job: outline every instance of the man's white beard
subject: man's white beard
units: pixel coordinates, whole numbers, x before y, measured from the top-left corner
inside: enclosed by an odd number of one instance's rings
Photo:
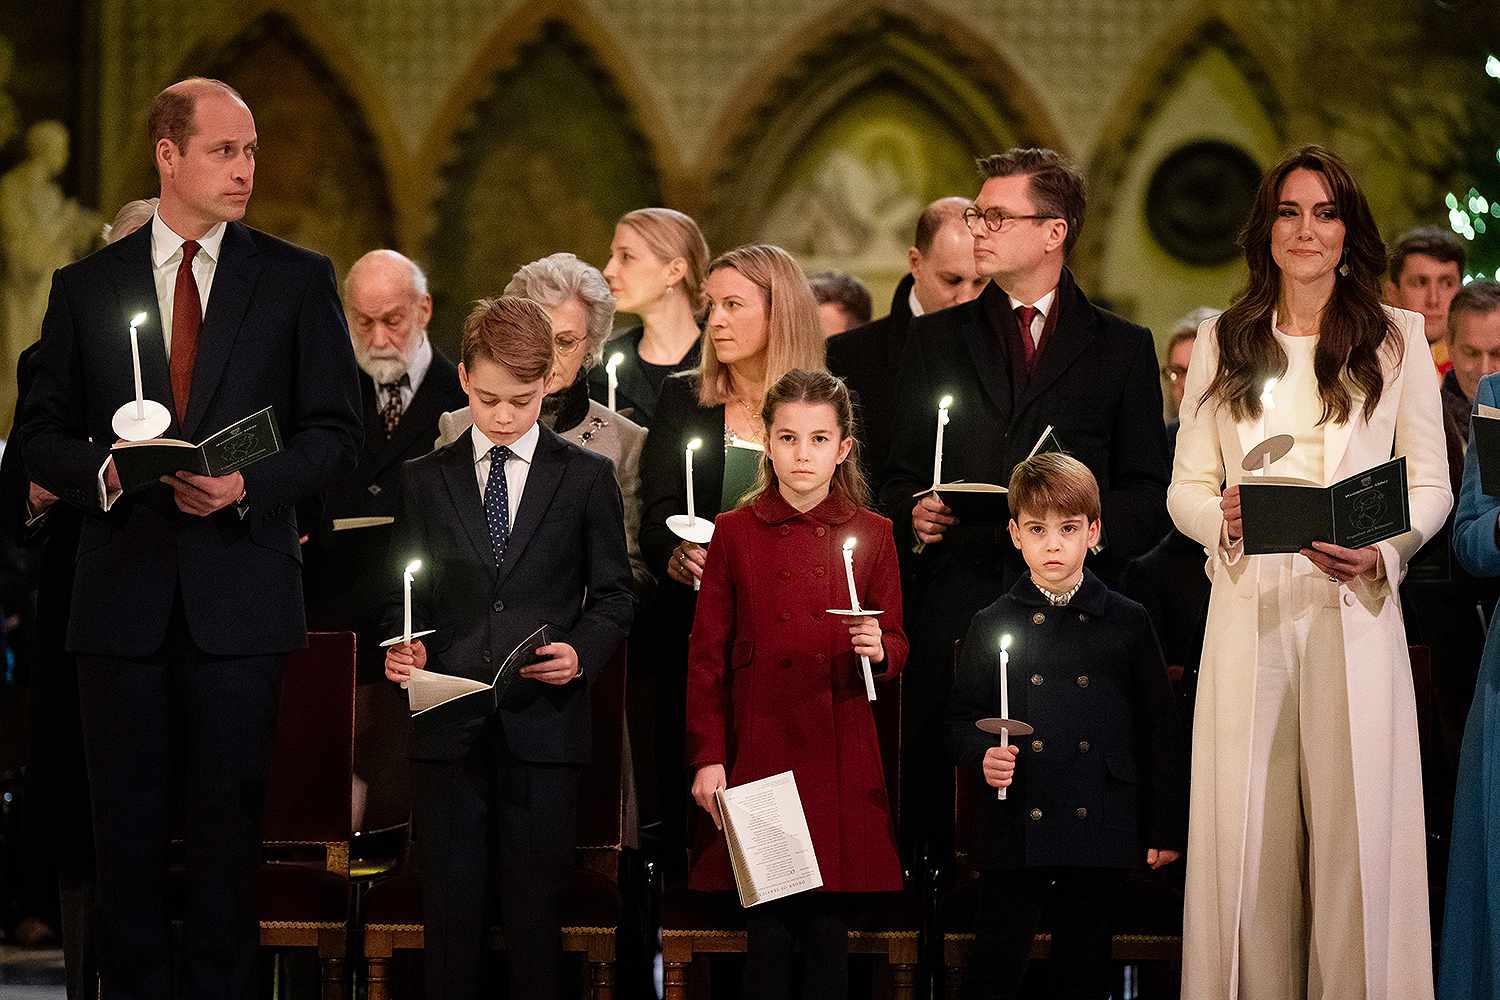
[[[407,352],[403,355],[394,355],[387,353],[373,354],[356,343],[354,348],[357,365],[363,371],[378,385],[396,382],[408,371],[418,349],[427,335],[424,329],[411,339]]]

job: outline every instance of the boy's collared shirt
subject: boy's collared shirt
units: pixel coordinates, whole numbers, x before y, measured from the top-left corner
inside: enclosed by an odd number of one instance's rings
[[[509,524],[514,525],[525,485],[540,436],[539,424],[533,423],[530,429],[508,447],[512,456],[507,460],[505,470],[507,491]],[[474,459],[476,479],[480,497],[482,502],[490,471],[490,451],[495,445],[476,425],[469,430]]]

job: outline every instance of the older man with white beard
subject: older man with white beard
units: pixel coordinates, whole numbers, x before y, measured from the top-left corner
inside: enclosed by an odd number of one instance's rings
[[[309,628],[358,632],[360,688],[356,708],[357,738],[354,816],[356,826],[370,829],[405,821],[405,766],[398,740],[404,708],[383,682],[378,615],[383,590],[400,572],[387,553],[393,522],[400,510],[399,470],[403,462],[430,452],[441,413],[466,405],[455,365],[434,348],[426,332],[433,306],[425,275],[415,262],[392,250],[378,249],[365,254],[350,269],[344,283],[343,300],[358,368],[365,439],[357,471],[321,498],[321,510],[299,522],[313,527],[303,554]]]

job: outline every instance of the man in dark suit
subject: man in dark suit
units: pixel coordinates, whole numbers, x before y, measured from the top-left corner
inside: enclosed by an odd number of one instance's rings
[[[1009,590],[1027,568],[1005,535],[1004,523],[989,525],[961,525],[936,495],[913,498],[932,484],[937,403],[945,394],[954,397],[943,452],[942,481],[1004,484],[1050,425],[1062,447],[1089,467],[1100,485],[1103,517],[1102,548],[1089,565],[1108,584],[1128,560],[1149,550],[1170,527],[1164,499],[1169,477],[1158,365],[1150,332],[1090,304],[1064,263],[1080,232],[1085,204],[1082,178],[1066,160],[1051,150],[1015,149],[978,161],[985,180],[965,218],[973,235],[976,269],[992,280],[977,300],[912,320],[897,393],[897,420],[881,499],[895,522],[903,551],[924,543],[914,567],[907,614],[914,654],[927,669],[911,674],[914,739],[908,741],[919,777],[913,787],[932,789],[940,800],[950,786],[940,755],[931,751],[942,742],[936,723],[954,648],[975,613]],[[936,800],[914,814],[949,815],[952,809]]]
[[[426,276],[413,261],[389,249],[367,252],[350,269],[344,283],[344,304],[358,367],[365,442],[355,474],[340,480],[300,519],[313,533],[304,552],[310,629],[358,632],[360,686],[357,693],[354,816],[355,828],[374,829],[405,822],[410,808],[405,756],[406,711],[403,699],[384,682],[381,622],[385,595],[402,567],[387,564],[393,522],[400,509],[399,469],[402,463],[432,451],[441,414],[466,404],[455,365],[435,348],[426,332],[432,309]]]
[[[961,215],[972,203],[968,198],[944,197],[929,204],[918,218],[913,246],[908,251],[909,272],[897,285],[888,315],[830,338],[827,342],[828,370],[846,381],[856,397],[863,466],[874,482],[887,462],[896,415],[896,387],[908,329],[912,318],[970,301],[978,296],[990,279],[974,270],[973,240]]]
[[[154,100],[148,120],[161,187],[161,205],[148,226],[54,275],[35,381],[21,414],[28,476],[83,513],[67,646],[76,656],[94,817],[101,931],[100,963],[106,997],[163,997],[173,992],[166,871],[170,797],[183,803],[187,841],[180,993],[195,997],[242,997],[250,991],[257,933],[253,886],[281,668],[286,653],[306,643],[295,504],[353,471],[361,439],[354,364],[331,265],[327,259],[246,227],[240,221],[252,189],[257,139],[253,117],[238,94],[220,82],[194,78],[169,87]],[[239,472],[216,478],[180,472],[123,499],[110,450],[112,413],[133,395],[129,317],[144,312],[139,352],[145,395],[168,406],[168,437],[197,441],[268,405],[273,408],[284,448]],[[173,772],[186,781],[180,795],[168,795]]]
[[[490,681],[506,657],[541,624],[553,626],[555,641],[541,646],[498,712],[430,739],[419,732],[413,749],[414,820],[424,909],[426,996],[462,1000],[480,996],[486,898],[497,884],[508,953],[509,996],[558,1000],[560,993],[560,895],[572,863],[581,772],[591,753],[589,681],[601,671],[629,632],[634,603],[620,492],[609,460],[567,441],[537,423],[554,351],[549,314],[529,299],[511,296],[479,302],[465,323],[460,371],[474,423],[457,441],[402,467],[402,511],[397,520],[393,557],[423,561],[412,591],[412,627],[436,629],[428,639],[394,646],[386,660],[387,678],[406,682],[416,668]],[[398,590],[387,605],[389,628],[399,634],[405,610]]]

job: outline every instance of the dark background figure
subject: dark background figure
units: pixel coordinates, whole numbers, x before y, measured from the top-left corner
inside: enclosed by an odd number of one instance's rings
[[[819,309],[820,324],[825,337],[832,337],[853,328],[870,322],[872,315],[872,303],[869,291],[859,279],[845,272],[833,271],[823,271],[810,274],[808,280]]]
[[[618,382],[614,409],[649,430],[666,377],[698,366],[701,336],[702,287],[709,260],[709,249],[694,219],[669,208],[651,207],[628,212],[616,224],[608,261],[603,271],[619,312],[637,315],[642,324],[626,330],[605,343],[603,353],[606,363],[589,371],[589,397],[607,405],[609,358],[622,355],[615,371]]]
[[[1175,452],[1175,444],[1179,423],[1179,411],[1182,404],[1187,370],[1193,346],[1196,341],[1198,325],[1220,311],[1209,307],[1198,307],[1178,320],[1167,342],[1164,354],[1165,358],[1161,370],[1166,408],[1168,449],[1169,461]]]
[[[967,198],[951,196],[932,201],[918,217],[913,246],[907,250],[909,272],[897,284],[888,315],[829,339],[827,348],[829,370],[844,380],[857,400],[857,431],[862,447],[862,460],[873,489],[878,492],[881,474],[887,462],[896,414],[896,389],[908,328],[913,318],[966,302],[978,296],[990,278],[975,271],[973,241],[961,213],[973,203]]]
[[[357,632],[359,652],[352,829],[375,830],[406,822],[409,806],[409,781],[405,759],[408,713],[403,696],[383,679],[380,619],[384,593],[402,569],[387,558],[393,524],[358,525],[357,518],[394,518],[400,513],[400,464],[432,451],[440,415],[465,404],[455,365],[436,348],[426,330],[433,309],[426,276],[415,262],[394,251],[381,249],[364,254],[351,268],[344,282],[344,307],[357,366],[364,439],[358,467],[315,501],[302,505],[298,522],[310,536],[303,550],[309,629]]]
[[[1027,570],[1001,525],[956,525],[935,498],[913,499],[932,484],[936,403],[944,394],[954,397],[943,453],[943,480],[1004,484],[1050,425],[1062,447],[1092,470],[1102,495],[1103,546],[1089,566],[1109,584],[1128,561],[1155,545],[1169,528],[1165,502],[1168,472],[1158,360],[1150,332],[1091,305],[1064,263],[1082,226],[1085,203],[1082,178],[1066,160],[1050,150],[1013,150],[978,161],[985,180],[966,218],[974,238],[976,269],[993,279],[977,300],[912,320],[897,393],[897,421],[882,496],[904,553],[923,540],[926,548],[915,558],[907,611],[916,669],[909,673],[905,772],[913,776],[906,814],[908,848],[927,838],[941,851],[949,841],[951,773],[942,754],[942,703],[951,673],[953,643],[963,636],[974,614],[1007,591]]]
[[[148,120],[162,203],[148,226],[54,275],[35,377],[21,415],[28,477],[83,512],[66,645],[76,658],[91,795],[99,896],[100,962],[106,997],[167,997],[175,978],[186,995],[239,997],[249,990],[257,939],[253,886],[282,667],[287,653],[307,642],[295,505],[354,469],[362,436],[354,362],[329,260],[242,225],[251,191],[258,138],[250,111],[238,94],[222,83],[195,78],[166,88],[153,102]],[[114,410],[132,395],[130,342],[124,323],[144,311],[140,349],[145,395],[168,406],[172,438],[200,439],[270,405],[279,426],[283,450],[227,477],[185,474],[123,498],[109,450]],[[180,974],[174,976],[167,893],[167,853],[175,769],[182,773],[186,848]]]

